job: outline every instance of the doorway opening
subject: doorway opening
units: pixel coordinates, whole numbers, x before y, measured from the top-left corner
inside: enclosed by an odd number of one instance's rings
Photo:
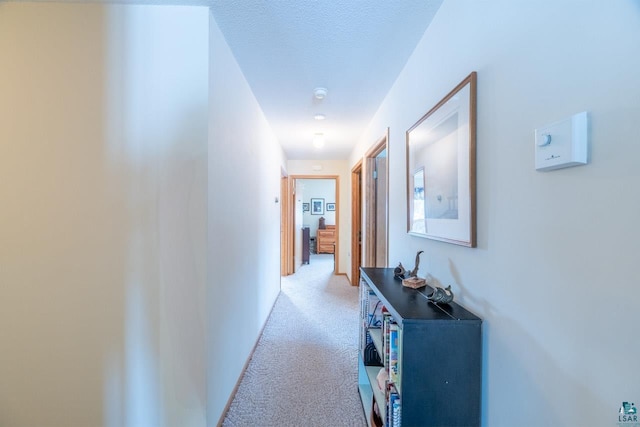
[[[283,202],[283,222],[282,227],[286,227],[283,237],[282,253],[281,274],[286,275],[294,274],[302,265],[310,263],[313,255],[331,255],[334,275],[339,271],[339,218],[340,206],[338,202],[339,198],[339,176],[331,175],[290,175],[287,180],[287,207]]]

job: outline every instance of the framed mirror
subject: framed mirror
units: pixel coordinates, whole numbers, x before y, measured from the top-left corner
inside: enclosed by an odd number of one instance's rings
[[[476,72],[472,72],[448,94],[412,126],[406,133],[407,175],[407,225],[408,233],[418,236],[470,247],[476,247],[476,83]]]

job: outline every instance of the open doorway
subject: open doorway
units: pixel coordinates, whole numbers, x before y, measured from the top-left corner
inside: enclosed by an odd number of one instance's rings
[[[303,265],[311,262],[312,255],[321,255],[332,258],[333,271],[335,275],[339,270],[339,202],[339,176],[329,175],[325,176],[307,175],[290,175],[288,179],[286,188],[288,192],[287,212],[282,214],[288,218],[287,230],[283,234],[284,242],[282,251],[283,263],[282,275],[293,274]]]

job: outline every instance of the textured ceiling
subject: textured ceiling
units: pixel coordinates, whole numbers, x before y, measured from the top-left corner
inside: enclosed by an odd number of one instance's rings
[[[396,79],[439,8],[443,0],[39,0],[68,2],[211,6],[214,17],[275,133],[289,159],[346,159]],[[326,146],[322,149],[313,148],[312,141],[315,133],[324,133]],[[319,86],[326,87],[329,95],[321,102],[313,97],[313,89]],[[313,116],[318,113],[326,114],[326,121],[315,121]]]
[[[399,74],[443,0],[354,0],[348,1],[326,0],[212,0],[211,5],[214,17],[275,133],[282,145],[289,159],[346,159]],[[312,144],[313,134],[319,132],[324,133],[326,142],[323,150],[315,149]],[[328,96],[322,102],[314,98],[313,89],[318,86],[327,87]],[[316,113],[326,114],[326,120],[320,122],[313,119]]]

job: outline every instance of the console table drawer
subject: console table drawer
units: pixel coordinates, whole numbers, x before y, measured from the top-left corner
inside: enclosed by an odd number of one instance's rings
[[[334,244],[319,244],[318,247],[318,253],[334,253]]]

